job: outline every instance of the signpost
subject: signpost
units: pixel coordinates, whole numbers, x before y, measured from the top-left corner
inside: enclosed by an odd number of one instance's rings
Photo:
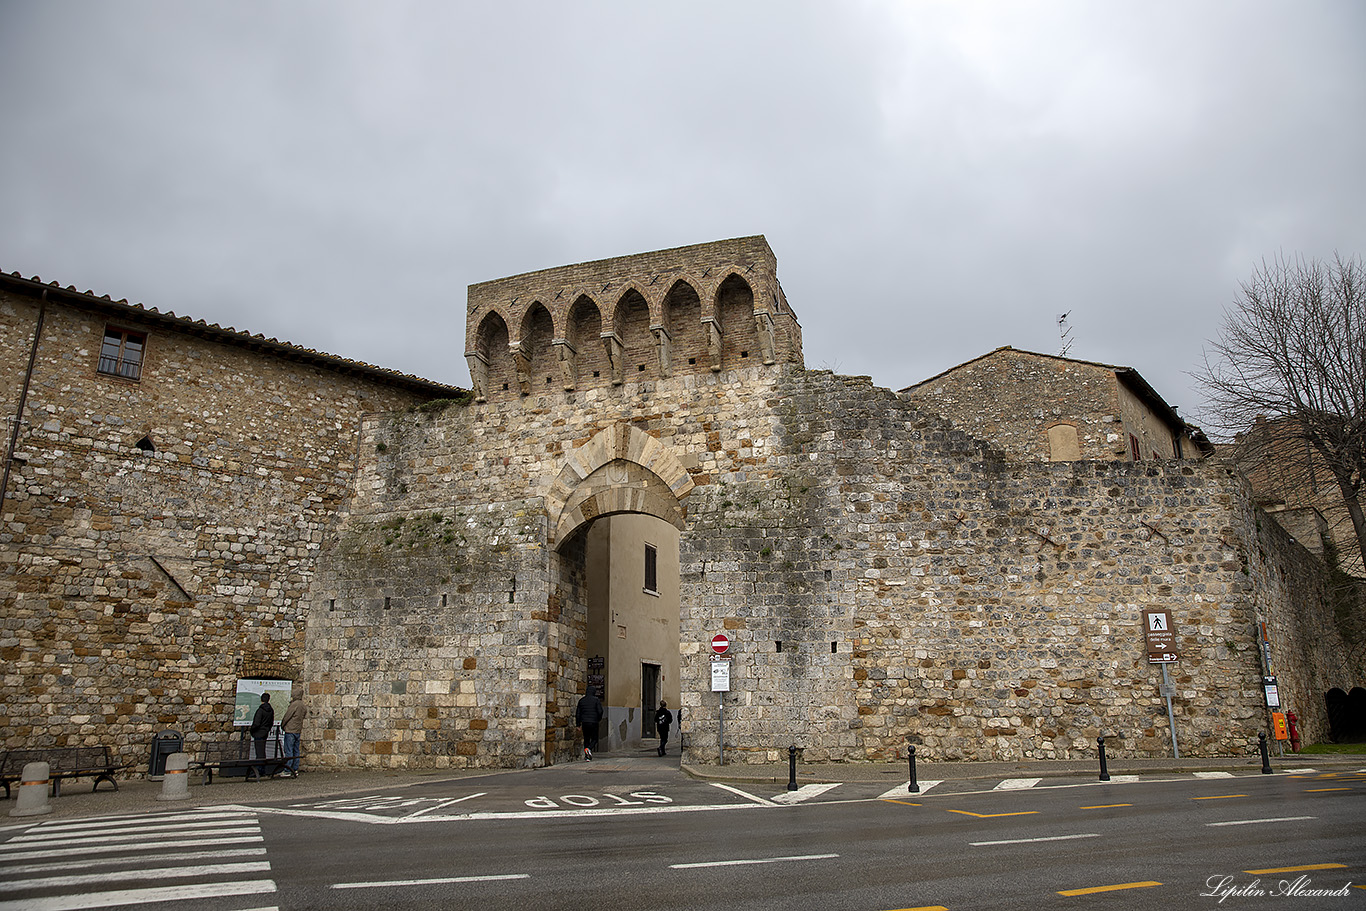
[[[1175,694],[1175,688],[1167,666],[1179,659],[1176,641],[1176,635],[1170,611],[1166,609],[1149,609],[1143,611],[1144,637],[1148,663],[1160,664],[1162,672],[1162,681],[1159,692],[1166,701],[1174,758],[1180,758],[1176,735],[1172,698]]]
[[[719,765],[724,765],[724,705],[725,693],[730,690],[730,657],[726,654],[730,647],[730,638],[723,633],[719,633],[712,638],[711,645],[714,653],[711,660],[711,691],[718,693],[718,747]]]

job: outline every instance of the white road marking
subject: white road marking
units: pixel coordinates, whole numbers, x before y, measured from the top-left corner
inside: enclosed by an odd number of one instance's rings
[[[151,833],[156,836],[164,835],[170,831],[197,834],[206,829],[226,831],[233,826],[255,825],[255,819],[244,816],[231,820],[199,822],[174,822],[162,824],[132,825],[122,825],[118,828],[98,830],[87,827],[79,827],[33,831],[26,836],[27,841],[36,843],[75,838],[112,840],[121,835],[127,836],[131,833],[135,838],[138,833]]]
[[[1206,772],[1193,772],[1194,777],[1200,779],[1225,779],[1235,777],[1232,773],[1224,771],[1210,771]]]
[[[728,791],[764,806],[775,806],[773,802],[761,797],[754,795],[732,786],[715,782],[711,782],[712,786],[724,790]]]
[[[1124,775],[1114,775],[1110,777],[1109,782],[1112,783],[1130,783],[1140,781],[1140,776],[1136,774],[1126,774]]]
[[[424,809],[411,813],[404,817],[406,819],[412,819],[421,816],[438,809],[485,795],[488,792],[480,792],[463,797],[446,800]]]
[[[883,793],[877,799],[882,800],[920,796],[942,782],[942,780],[919,780],[917,784],[920,791],[913,793],[909,791],[909,778],[906,783]]]
[[[1032,788],[1040,782],[1043,778],[1011,778],[1003,780],[995,786],[994,790],[1016,790]]]
[[[0,853],[7,854],[11,852],[62,845],[115,848],[122,844],[141,842],[147,835],[134,833],[122,835],[80,835],[64,838],[56,837],[18,841],[13,841],[0,845]],[[249,825],[220,829],[210,832],[188,832],[181,836],[183,844],[220,844],[219,835],[254,835],[260,832],[259,826],[254,822]],[[179,833],[166,832],[159,835],[172,836]],[[199,841],[183,841],[188,838],[195,838]]]
[[[1299,768],[1297,769],[1289,769],[1283,770],[1283,774],[1311,774],[1320,770],[1313,768]]]
[[[794,861],[839,858],[837,853],[826,854],[804,855],[718,861],[675,864],[670,865],[670,869],[693,869],[700,868],[763,864]]]
[[[504,874],[502,875],[482,875],[455,877],[412,880],[363,882],[340,883],[332,884],[330,888],[339,890],[346,889],[407,887],[442,884],[450,884],[528,879],[530,874]]]
[[[37,898],[0,902],[0,911],[82,911],[86,909],[124,905],[193,900],[228,896],[271,893],[278,891],[272,879],[165,887]]]
[[[268,872],[271,864],[267,861],[250,862],[109,871],[103,873],[35,878],[24,880],[8,880],[0,885],[0,893],[31,889],[61,888],[87,885],[95,883],[150,879],[164,879],[233,874]]]
[[[816,797],[839,786],[839,782],[802,785],[797,791],[789,791],[771,798],[774,803],[792,805]]]
[[[1086,833],[1070,835],[1002,840],[971,842],[972,846],[986,846],[1043,842],[1071,840],[1100,837],[1099,833]]]
[[[194,848],[238,844],[259,843],[264,841],[264,837],[258,834],[253,836],[243,836],[224,838],[186,840],[172,840],[139,844],[124,844],[105,846],[83,846],[81,850],[83,854],[137,851],[141,855],[149,849],[160,848]],[[29,851],[17,851],[0,859],[6,861],[22,859],[29,860],[53,857],[66,857],[71,855],[70,848]]]
[[[1297,816],[1295,817],[1272,818],[1260,819],[1242,820],[1208,823],[1206,825],[1212,827],[1270,823],[1316,819],[1318,817],[1310,816]]]
[[[125,856],[94,858],[86,857],[83,852],[80,857],[72,857],[69,852],[60,852],[69,859],[58,862],[2,867],[0,871],[7,875],[30,875],[37,873],[68,869],[86,869],[97,866],[107,866],[128,863],[132,858]],[[158,853],[155,859],[159,862],[183,860],[218,860],[265,855],[267,850],[263,847],[207,851],[197,851],[174,853]]]
[[[211,820],[239,820],[243,818],[251,818],[249,812],[244,810],[208,812],[195,811],[173,814],[157,814],[145,816],[117,816],[101,817],[89,820],[72,820],[66,821],[46,820],[38,824],[34,831],[58,829],[68,830],[83,829],[102,829],[148,825],[166,822],[195,822]]]

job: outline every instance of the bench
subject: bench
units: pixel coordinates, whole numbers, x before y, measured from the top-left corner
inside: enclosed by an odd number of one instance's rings
[[[266,759],[257,758],[253,755],[254,741],[235,738],[222,741],[205,741],[196,745],[197,758],[191,763],[191,768],[205,772],[204,785],[211,784],[215,769],[221,775],[226,775],[235,770],[240,770],[248,780],[257,781],[263,774],[272,775],[284,768],[288,757],[282,756],[277,742],[273,739],[267,742]]]
[[[21,780],[24,765],[35,762],[48,762],[52,797],[59,797],[61,780],[85,777],[94,777],[93,793],[101,781],[108,781],[117,792],[119,783],[113,777],[116,772],[128,766],[116,764],[108,746],[76,746],[39,749],[25,749],[9,750],[0,755],[0,781],[4,787],[7,800],[10,795],[10,783]]]

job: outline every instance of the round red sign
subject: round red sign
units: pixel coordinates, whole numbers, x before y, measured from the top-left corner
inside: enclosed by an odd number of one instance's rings
[[[724,654],[728,649],[730,645],[730,640],[725,634],[718,634],[712,638],[712,647],[715,653],[720,654]]]

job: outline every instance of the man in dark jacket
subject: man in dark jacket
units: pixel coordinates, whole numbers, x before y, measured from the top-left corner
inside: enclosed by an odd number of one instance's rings
[[[578,702],[575,715],[576,723],[582,730],[584,746],[584,759],[589,762],[592,758],[592,751],[598,747],[598,734],[599,724],[605,714],[604,706],[593,688],[590,687]]]
[[[274,722],[274,715],[273,708],[270,704],[270,697],[268,693],[262,693],[260,703],[249,729],[250,736],[254,744],[254,757],[261,760],[266,759],[266,742]],[[263,762],[257,768],[258,775],[263,774],[264,770]]]
[[[661,699],[655,718],[655,724],[659,739],[658,754],[663,757],[666,753],[666,746],[669,735],[669,731],[673,721],[673,716],[667,707],[667,702]]]

